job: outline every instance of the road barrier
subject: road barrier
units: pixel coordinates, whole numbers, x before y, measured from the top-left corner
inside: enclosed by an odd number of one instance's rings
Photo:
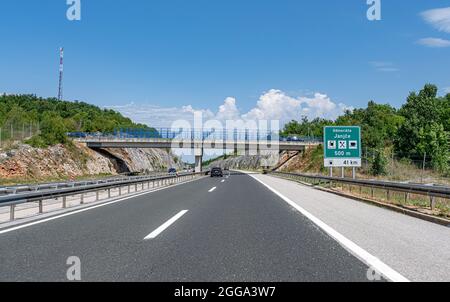
[[[147,190],[160,188],[183,182],[192,180],[205,174],[205,172],[200,173],[188,173],[176,175],[167,174],[156,176],[143,176],[107,179],[93,181],[60,183],[51,184],[22,186],[0,189],[0,207],[10,207],[10,221],[17,219],[15,214],[17,205],[28,203],[38,203],[38,210],[39,214],[44,213],[44,201],[54,199],[58,200],[61,199],[61,209],[68,208],[67,197],[80,196],[79,205],[85,204],[85,196],[89,193],[95,193],[95,201],[101,201],[100,192],[107,193],[105,200],[112,198],[112,189],[118,189],[118,195],[113,197],[120,197],[131,193],[142,192]],[[130,192],[133,186],[134,191]]]
[[[362,189],[366,188],[370,190],[370,197],[374,199],[374,190],[379,189],[383,190],[387,201],[390,201],[393,192],[399,192],[403,194],[405,203],[407,203],[411,196],[411,194],[426,196],[429,200],[430,209],[434,211],[436,206],[436,198],[440,198],[444,199],[448,202],[450,199],[450,187],[433,185],[428,185],[405,183],[390,182],[370,180],[359,180],[344,178],[317,176],[296,173],[274,172],[268,172],[266,173],[298,181],[301,181],[315,185],[320,185],[327,184],[332,187],[340,184],[343,186],[348,185],[351,193],[353,187],[358,187],[360,195],[362,195]]]

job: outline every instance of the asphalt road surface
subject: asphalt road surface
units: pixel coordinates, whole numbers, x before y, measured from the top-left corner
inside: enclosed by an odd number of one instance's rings
[[[135,197],[126,200],[7,232],[0,233],[0,281],[67,281],[68,258],[74,256],[80,259],[81,281],[212,281],[216,282],[267,281],[370,281],[367,277],[368,267],[333,238],[263,185],[248,175],[235,173],[228,178],[208,178]]]

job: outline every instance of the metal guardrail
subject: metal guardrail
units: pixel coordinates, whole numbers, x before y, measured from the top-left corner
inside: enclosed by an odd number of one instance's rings
[[[369,188],[371,191],[371,197],[374,198],[374,189],[381,189],[386,191],[386,197],[388,201],[391,199],[391,192],[400,192],[404,193],[405,201],[409,200],[411,194],[422,195],[430,198],[430,208],[434,211],[436,203],[436,198],[441,198],[450,200],[450,187],[443,186],[427,185],[404,183],[390,182],[370,180],[358,180],[346,178],[342,178],[321,176],[316,176],[296,173],[274,172],[267,172],[271,174],[285,177],[291,179],[309,182],[318,185],[326,183],[332,185],[340,183],[352,186],[357,186],[361,188]]]
[[[109,182],[110,183],[124,181],[124,180],[139,179],[144,176],[131,177],[119,176],[114,176],[112,177],[104,178],[97,180],[72,181],[66,182],[54,182],[50,183],[30,184],[23,184],[12,186],[0,186],[0,197],[11,194],[16,194],[26,192],[32,192],[65,188],[74,187],[81,187],[89,185]],[[157,174],[147,175],[144,177],[156,177],[167,176],[167,173],[155,173]]]
[[[95,200],[100,202],[100,192],[107,192],[107,199],[112,198],[111,189],[119,189],[118,196],[123,196],[122,189],[126,186],[128,195],[130,192],[130,186],[135,185],[134,192],[138,192],[138,186],[141,185],[141,191],[146,190],[145,185],[147,185],[147,191],[151,188],[157,188],[193,179],[198,176],[205,175],[206,171],[199,173],[187,173],[175,175],[167,174],[163,176],[141,176],[116,179],[109,179],[94,181],[71,183],[62,183],[55,187],[53,184],[43,186],[44,188],[37,186],[41,190],[32,190],[32,185],[24,191],[12,193],[4,196],[0,196],[0,207],[10,207],[10,220],[15,221],[15,207],[20,204],[38,202],[39,210],[39,214],[43,214],[43,201],[48,200],[62,198],[62,208],[67,208],[67,197],[80,195],[80,204],[84,204],[84,196],[88,193],[96,193]]]

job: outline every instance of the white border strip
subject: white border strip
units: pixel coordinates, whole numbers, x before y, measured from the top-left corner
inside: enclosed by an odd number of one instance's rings
[[[389,280],[395,282],[411,282],[409,280],[377,258],[369,253],[359,246],[332,228],[316,217],[282,194],[253,175],[243,172],[245,173],[263,185],[293,207],[310,220],[324,231],[359,259]]]
[[[144,238],[144,240],[154,239],[165,230],[168,228],[189,211],[187,210],[183,210],[170,219],[154,231]]]

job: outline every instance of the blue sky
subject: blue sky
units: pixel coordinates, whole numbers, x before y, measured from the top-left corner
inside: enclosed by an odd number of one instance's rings
[[[43,97],[56,96],[58,75],[58,47],[65,46],[65,64],[64,95],[67,100],[81,100],[102,106],[111,106],[140,121],[159,126],[166,126],[169,120],[183,116],[193,110],[202,110],[212,117],[220,111],[226,116],[274,117],[264,112],[285,105],[290,112],[279,112],[274,116],[289,119],[304,113],[313,116],[333,117],[345,108],[365,106],[369,100],[400,106],[410,91],[419,89],[428,82],[438,85],[442,94],[450,87],[450,41],[449,17],[446,10],[424,15],[427,10],[450,7],[450,1],[407,0],[382,0],[382,21],[370,22],[366,19],[367,0],[316,0],[312,1],[286,0],[82,0],[81,21],[70,22],[66,18],[66,0],[2,0],[0,6],[0,32],[2,39],[0,50],[0,93],[34,93]]]

